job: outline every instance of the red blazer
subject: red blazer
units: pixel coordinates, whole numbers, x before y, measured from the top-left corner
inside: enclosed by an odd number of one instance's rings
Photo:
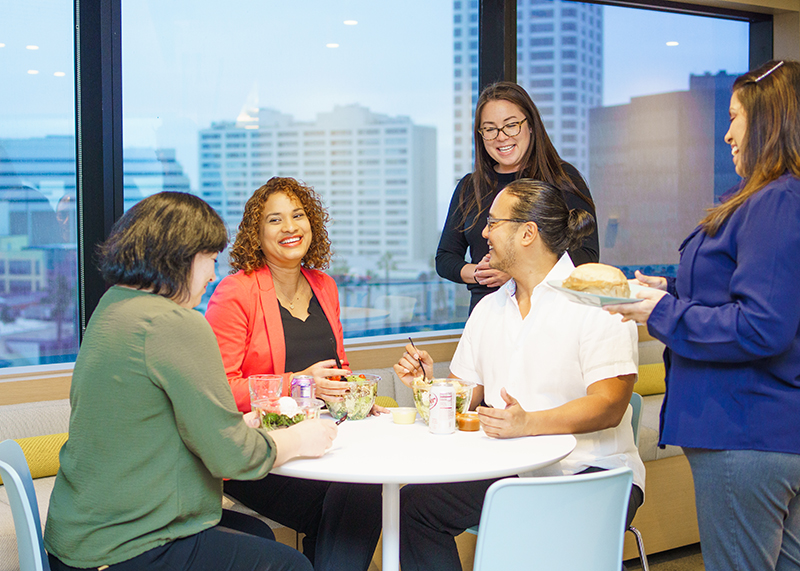
[[[285,371],[285,339],[279,307],[270,270],[265,267],[247,275],[242,271],[226,277],[219,283],[208,304],[206,316],[217,338],[228,380],[240,411],[249,412],[251,408],[247,377],[256,374],[280,374],[284,375],[283,394],[289,395],[291,372]],[[349,366],[343,347],[343,330],[340,320],[340,310],[337,286],[332,278],[322,272],[302,268],[302,271],[318,300],[330,324],[336,339],[339,356],[344,368]]]

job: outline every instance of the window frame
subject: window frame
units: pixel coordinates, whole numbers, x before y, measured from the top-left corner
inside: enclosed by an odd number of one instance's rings
[[[81,342],[87,323],[107,287],[95,267],[95,248],[108,236],[114,223],[123,213],[122,91],[121,0],[74,0],[76,163],[78,246],[78,296]],[[730,3],[738,7],[747,6],[751,11],[721,7],[715,0],[628,0],[611,2],[603,1],[594,3],[737,19],[750,22],[750,69],[777,55],[800,59],[800,6],[790,11],[778,0],[749,0],[748,4]],[[516,81],[517,43],[517,17],[516,0],[480,0],[478,24],[479,58],[479,88],[498,80]],[[404,344],[404,335],[348,340],[348,354],[354,368],[385,366]],[[49,365],[9,369],[0,373],[0,381],[41,382],[43,378],[61,380],[70,377],[73,363]],[[460,329],[415,334],[415,341],[434,353],[436,359],[449,359],[460,335]],[[29,400],[40,400],[39,390],[25,389],[31,391]]]

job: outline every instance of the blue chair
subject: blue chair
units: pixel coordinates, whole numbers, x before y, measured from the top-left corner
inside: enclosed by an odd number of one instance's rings
[[[629,468],[618,468],[613,470],[568,476],[515,478],[504,479],[494,483],[487,491],[480,522],[475,555],[474,571],[509,569],[590,569],[594,571],[617,571],[621,570],[625,520],[633,475]]]
[[[642,396],[634,392],[631,397],[630,403],[632,407],[632,423],[634,442],[638,448],[639,443],[639,435],[641,423],[642,408],[643,402]],[[643,571],[649,571],[649,566],[642,536],[637,528],[632,525],[627,528],[635,537],[638,551]]]
[[[23,452],[18,443],[12,440],[7,440],[0,443],[0,476],[7,491],[15,526],[19,558],[20,571],[50,571],[48,559],[43,544],[39,512],[33,482],[27,462]]]

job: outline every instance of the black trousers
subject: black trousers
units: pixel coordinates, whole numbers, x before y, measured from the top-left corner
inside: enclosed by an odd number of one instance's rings
[[[225,493],[262,515],[287,527],[306,535],[303,541],[303,552],[312,563],[316,571],[368,571],[381,531],[382,493],[380,485],[334,483],[300,479],[268,474],[264,479],[255,481],[228,480],[224,484]]]
[[[456,544],[455,537],[469,528],[479,524],[481,512],[486,492],[491,485],[499,479],[441,484],[406,485],[401,489],[400,508],[400,560],[402,571],[434,570],[439,571],[462,571]],[[628,526],[643,502],[643,491],[634,485],[631,490],[627,516]],[[603,469],[591,467],[581,473],[595,472]]]
[[[298,551],[275,541],[273,531],[263,522],[250,516],[224,509],[222,519],[218,525],[197,534],[170,542],[126,561],[107,567],[107,571],[217,571],[229,569],[244,571],[312,571],[312,567],[308,560]],[[64,564],[53,555],[49,555],[50,571],[83,571]]]

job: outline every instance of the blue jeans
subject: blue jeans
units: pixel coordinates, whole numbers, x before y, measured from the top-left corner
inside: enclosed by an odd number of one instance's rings
[[[706,571],[751,571],[772,570],[783,571],[800,569],[800,454],[795,454],[746,450],[716,450],[684,448],[693,475],[702,552]]]

